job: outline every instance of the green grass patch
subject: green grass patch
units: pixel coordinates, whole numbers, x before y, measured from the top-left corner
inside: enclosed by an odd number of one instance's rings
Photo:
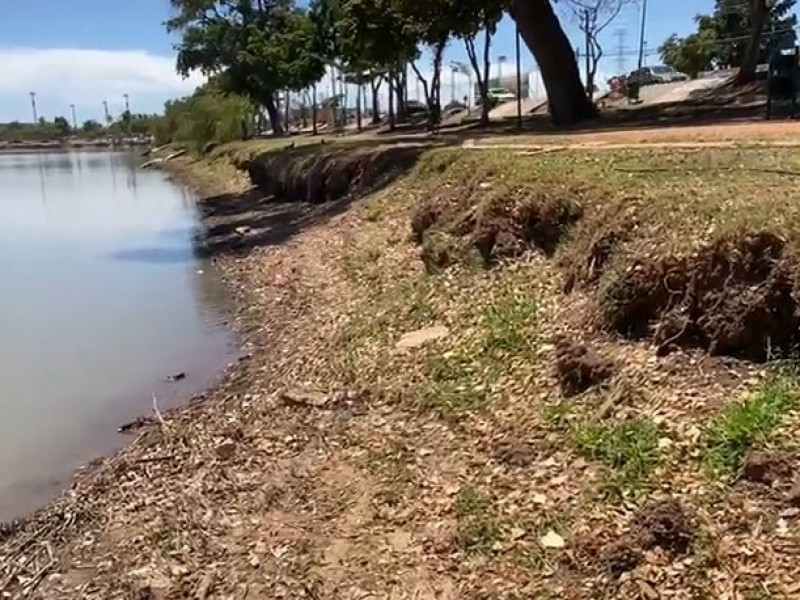
[[[420,408],[425,411],[435,412],[446,418],[458,418],[468,412],[483,408],[487,401],[487,395],[485,387],[477,381],[473,367],[466,357],[458,356],[435,356],[428,363],[428,380],[422,391],[419,401]]]
[[[486,331],[485,348],[490,352],[502,354],[515,354],[525,352],[533,346],[533,336],[530,330],[531,322],[535,319],[537,312],[537,306],[534,300],[528,297],[512,296],[495,303],[485,308],[481,317]]]
[[[798,407],[800,389],[796,376],[783,373],[770,377],[761,388],[748,395],[744,400],[728,405],[710,424],[707,429],[706,457],[708,465],[715,471],[724,475],[732,476],[738,473],[742,467],[745,454],[751,449],[768,445],[788,412]]]
[[[489,505],[488,500],[477,490],[469,485],[461,488],[456,498],[455,507],[457,514],[461,517],[479,515],[485,512]]]
[[[468,555],[487,554],[491,551],[494,545],[503,538],[504,532],[500,522],[490,513],[490,501],[472,486],[463,486],[456,497],[454,507],[459,519],[459,524],[456,539],[457,546]]]
[[[576,438],[577,448],[581,454],[605,464],[611,471],[611,476],[603,487],[606,493],[622,495],[626,492],[640,490],[646,486],[659,461],[659,451],[658,442],[660,435],[659,427],[649,419],[625,421],[611,425],[596,425],[588,427],[578,432]]]
[[[501,526],[496,520],[488,517],[483,517],[470,520],[460,526],[457,535],[457,544],[464,552],[470,555],[479,554],[488,554],[496,543],[502,539],[503,533]]]

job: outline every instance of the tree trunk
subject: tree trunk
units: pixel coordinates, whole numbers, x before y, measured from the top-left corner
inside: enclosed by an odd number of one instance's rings
[[[317,122],[318,118],[317,109],[317,88],[315,83],[312,87],[312,135],[316,136],[318,133]]]
[[[356,113],[357,129],[360,133],[362,130],[362,116],[361,93],[361,84],[359,80],[358,86],[356,90]]]
[[[406,106],[406,79],[405,70],[407,69],[407,65],[403,64],[399,70],[395,73],[394,81],[394,88],[396,99],[396,110],[395,114],[397,122],[403,123],[407,121]]]
[[[284,134],[284,130],[282,125],[280,112],[273,94],[266,97],[263,102],[268,114],[272,131],[274,136],[280,136]]]
[[[388,74],[387,78],[389,86],[388,95],[388,114],[389,128],[390,132],[394,132],[396,128],[396,123],[394,103],[395,88],[394,79],[394,74],[390,71]]]
[[[588,98],[582,82],[574,53],[549,0],[512,0],[512,13],[523,39],[538,63],[547,93],[552,122],[561,125],[571,125],[597,116],[595,108]]]
[[[752,0],[750,11],[750,33],[740,69],[735,81],[737,85],[749,83],[754,79],[760,52],[760,45],[764,27],[766,23],[769,11],[766,0]]]
[[[380,102],[379,95],[381,83],[381,78],[377,78],[371,82],[372,100],[372,124],[376,125],[380,125]]]

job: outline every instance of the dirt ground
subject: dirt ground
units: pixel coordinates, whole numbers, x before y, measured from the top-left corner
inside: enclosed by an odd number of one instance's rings
[[[794,487],[800,428],[796,379],[773,373],[771,366],[716,354],[694,341],[661,354],[651,332],[632,337],[604,326],[597,303],[624,274],[639,271],[645,255],[691,256],[727,227],[731,233],[751,223],[772,230],[793,249],[800,229],[792,175],[758,170],[762,163],[794,168],[791,149],[698,149],[684,156],[668,149],[526,154],[511,150],[440,149],[421,154],[415,166],[382,185],[322,204],[278,203],[252,188],[231,163],[183,160],[173,170],[207,193],[203,208],[207,225],[229,242],[209,247],[236,300],[235,324],[243,339],[244,358],[205,396],[167,415],[155,409],[128,448],[87,468],[58,500],[32,518],[0,528],[0,592],[11,598],[218,598],[399,599],[800,598],[800,493]],[[795,125],[759,124],[767,139],[783,139]],[[714,141],[755,131],[735,125],[725,133],[702,130]],[[606,225],[632,223],[626,237],[614,238]],[[780,275],[771,270],[747,282],[754,289]],[[625,144],[644,137],[592,139]]]

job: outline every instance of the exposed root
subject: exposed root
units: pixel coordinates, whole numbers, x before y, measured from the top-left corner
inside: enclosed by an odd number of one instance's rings
[[[693,345],[708,349],[709,353],[732,355],[757,360],[794,354],[800,341],[800,312],[797,301],[800,263],[781,238],[768,231],[730,235],[715,241],[689,257],[656,257],[638,260],[626,268],[607,273],[599,292],[600,315],[606,326],[630,337],[652,336],[663,353],[679,345]]]

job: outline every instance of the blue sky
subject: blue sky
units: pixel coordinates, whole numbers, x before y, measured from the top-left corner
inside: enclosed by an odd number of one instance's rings
[[[173,39],[164,31],[163,24],[169,13],[168,0],[0,0],[0,121],[30,119],[29,91],[36,91],[39,113],[48,117],[69,113],[69,103],[75,103],[79,120],[102,117],[102,100],[107,100],[113,113],[122,110],[122,94],[130,93],[132,110],[146,112],[157,111],[166,99],[186,94],[200,81],[199,77],[184,81],[174,73]],[[655,49],[671,32],[684,33],[692,30],[694,14],[711,10],[714,0],[649,0],[647,38],[650,47]],[[631,54],[624,59],[624,71],[633,67],[638,39],[638,6],[630,6],[608,29],[604,39],[607,52],[614,52],[618,43],[614,30],[626,30],[625,45]],[[494,61],[501,54],[509,57],[509,73],[513,68],[514,44],[514,24],[507,19],[501,26],[492,53]],[[610,74],[617,71],[617,57],[609,57],[601,66],[601,72]],[[447,60],[463,60],[464,54],[460,44],[456,43],[448,51]],[[581,40],[572,21],[565,18],[564,23],[575,45]],[[534,61],[523,45],[523,68],[533,68]]]

